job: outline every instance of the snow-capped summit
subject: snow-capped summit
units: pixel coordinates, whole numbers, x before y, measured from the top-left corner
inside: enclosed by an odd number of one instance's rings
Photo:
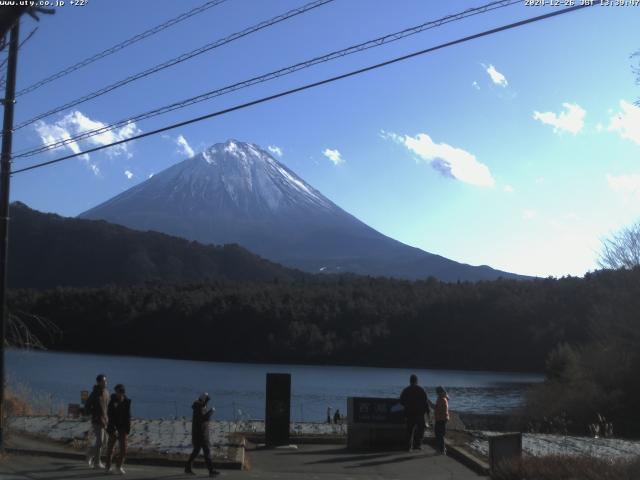
[[[217,144],[159,173],[119,195],[81,214],[81,218],[106,220],[140,230],[154,230],[206,243],[237,243],[260,255],[287,265],[318,272],[350,272],[410,278],[422,278],[433,276],[447,280],[493,278],[510,275],[485,267],[471,267],[405,245],[374,230],[337,206],[258,145],[233,140]]]

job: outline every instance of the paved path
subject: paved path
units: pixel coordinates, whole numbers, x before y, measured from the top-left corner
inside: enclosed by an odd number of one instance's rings
[[[343,445],[302,445],[298,450],[278,449],[247,451],[249,470],[241,471],[225,470],[219,475],[219,479],[238,479],[291,480],[296,479],[329,480],[362,480],[366,479],[381,480],[410,480],[427,478],[431,480],[479,480],[477,475],[451,458],[436,455],[432,449],[425,445],[423,451],[416,453],[402,452],[356,453],[346,451]],[[91,470],[76,461],[50,458],[12,455],[0,462],[0,480],[105,480],[104,473]],[[193,477],[183,475],[178,468],[129,465],[125,478],[132,480],[143,479],[184,479]],[[206,477],[204,469],[196,470],[199,478]]]

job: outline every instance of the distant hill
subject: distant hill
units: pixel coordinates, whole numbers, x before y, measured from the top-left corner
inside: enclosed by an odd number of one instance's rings
[[[19,202],[10,205],[9,288],[49,288],[59,286],[99,286],[111,283],[134,283],[150,280],[162,280],[175,282],[213,280],[263,281],[282,280],[293,280],[305,274],[265,260],[236,245],[215,246],[202,244],[156,232],[142,232],[105,222],[62,217],[58,215],[38,212]]]
[[[511,273],[497,270],[485,265],[475,266],[461,263],[406,245],[375,230],[339,207],[258,146],[229,139],[159,173],[113,198],[81,214],[80,218],[101,219],[143,231],[154,230],[208,244],[236,243],[272,261],[310,272],[350,272],[363,275],[386,276],[412,280],[433,277],[445,281],[472,281],[502,278],[528,278]]]

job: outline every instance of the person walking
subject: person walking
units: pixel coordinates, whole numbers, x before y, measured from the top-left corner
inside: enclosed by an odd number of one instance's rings
[[[192,422],[192,438],[193,450],[184,469],[186,474],[195,475],[192,469],[193,462],[202,449],[206,465],[209,471],[209,476],[212,477],[220,473],[214,469],[210,454],[209,427],[210,418],[216,409],[207,406],[210,398],[207,392],[201,394],[192,406],[193,411]]]
[[[436,445],[439,453],[445,455],[446,455],[445,437],[446,431],[446,424],[449,419],[448,398],[447,393],[442,386],[438,386],[436,389],[437,398],[434,410],[434,418],[435,422],[434,429],[434,433],[436,440]]]
[[[95,442],[94,446],[90,448],[87,454],[87,461],[90,467],[100,469],[105,467],[101,460],[101,456],[106,437],[106,429],[108,420],[107,416],[107,412],[109,400],[109,393],[107,389],[107,378],[103,373],[96,376],[96,382],[90,395],[85,404],[85,410],[91,417],[91,423],[95,438]]]
[[[107,455],[105,468],[107,473],[111,473],[111,467],[115,444],[117,439],[119,446],[119,456],[116,468],[116,472],[123,475],[125,472],[123,467],[127,448],[127,440],[130,433],[131,425],[131,400],[125,396],[125,388],[121,383],[115,386],[115,393],[111,395],[111,398],[107,408],[108,420],[107,428],[108,438]]]
[[[423,388],[418,385],[418,377],[413,373],[410,377],[410,385],[403,390],[400,397],[400,402],[404,409],[404,413],[406,421],[407,442],[409,447],[409,451],[421,449],[422,441],[425,429],[425,414],[429,415],[429,405],[427,396]]]

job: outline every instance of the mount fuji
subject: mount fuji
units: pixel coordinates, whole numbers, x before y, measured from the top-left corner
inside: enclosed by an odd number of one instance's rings
[[[472,281],[505,278],[526,278],[484,266],[473,266],[456,262],[401,243],[376,231],[336,205],[261,148],[253,144],[231,140],[215,145],[192,157],[168,168],[136,186],[81,214],[79,218],[104,220],[139,230],[153,230],[207,244],[223,244],[236,243],[270,260],[311,272],[343,272],[410,279],[433,277],[446,281],[468,280]]]

